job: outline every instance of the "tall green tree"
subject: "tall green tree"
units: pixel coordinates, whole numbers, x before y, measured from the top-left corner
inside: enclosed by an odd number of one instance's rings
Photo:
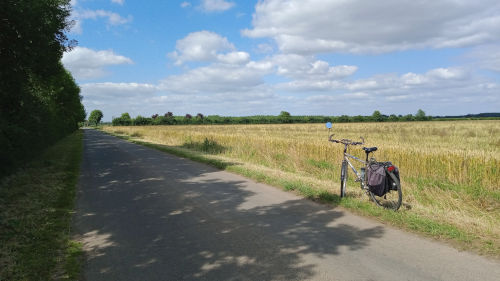
[[[291,121],[291,114],[289,112],[285,111],[281,111],[279,115],[278,116],[279,120],[283,123],[290,123]]]
[[[423,121],[427,120],[427,118],[425,112],[421,109],[419,109],[416,114],[415,116],[415,120],[419,121]]]
[[[112,120],[112,124],[115,126],[127,126],[132,125],[132,119],[129,114],[130,113],[123,113],[122,112],[121,117],[113,118]]]
[[[2,0],[0,4],[0,145],[0,178],[21,163],[33,157],[43,149],[65,135],[77,129],[78,122],[84,120],[85,112],[81,103],[80,90],[69,73],[65,70],[60,61],[64,52],[70,50],[76,43],[68,39],[65,34],[72,24],[68,19],[70,12],[69,0]]]
[[[383,116],[380,112],[381,111],[375,110],[372,115],[372,120],[376,122],[380,122],[384,121],[384,117]]]
[[[88,119],[89,123],[92,125],[97,126],[101,121],[103,117],[103,115],[102,111],[98,110],[93,110],[90,115]]]

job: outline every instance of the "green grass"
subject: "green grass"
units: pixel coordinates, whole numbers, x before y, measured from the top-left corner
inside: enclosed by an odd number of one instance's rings
[[[457,184],[450,182],[446,180],[441,180],[409,177],[405,180],[410,183],[415,184],[416,187],[421,190],[426,188],[433,187],[446,191],[451,191],[468,195],[473,199],[484,200],[500,201],[500,190],[491,190],[493,191],[483,189],[479,184],[471,185]],[[493,203],[490,204],[493,205]]]
[[[132,139],[127,136],[119,135],[114,135],[116,136],[134,143],[149,147],[175,155],[193,160],[199,162],[205,163],[220,169],[226,169],[230,163],[216,159],[206,157],[201,153],[196,151],[192,151],[186,148],[181,148],[171,147],[163,145],[150,143]]]
[[[0,184],[0,280],[77,280],[80,273],[82,254],[81,245],[70,238],[70,226],[75,202],[76,190],[82,154],[82,131],[77,131],[43,152],[41,156],[31,162],[14,174],[2,180]]]

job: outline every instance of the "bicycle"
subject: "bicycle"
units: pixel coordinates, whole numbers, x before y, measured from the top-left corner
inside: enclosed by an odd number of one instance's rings
[[[347,139],[336,140],[331,138],[335,135],[331,134],[329,137],[329,142],[340,143],[344,145],[343,159],[341,169],[341,175],[340,196],[341,198],[345,197],[348,178],[348,170],[347,166],[349,165],[356,177],[355,182],[360,182],[360,187],[371,199],[378,206],[396,211],[400,208],[402,201],[402,194],[401,185],[399,179],[399,172],[395,166],[390,162],[384,162],[384,168],[386,173],[390,178],[389,182],[390,186],[387,187],[386,192],[383,196],[378,196],[372,191],[368,185],[367,171],[370,165],[378,163],[374,157],[369,157],[371,153],[377,152],[378,147],[362,147],[366,155],[366,160],[362,160],[348,153],[348,150],[350,146],[364,145],[364,138],[360,137],[362,142],[357,142]],[[361,167],[359,173],[349,159],[350,158],[364,164],[364,167]],[[329,121],[326,125],[327,129],[332,129],[332,125]]]

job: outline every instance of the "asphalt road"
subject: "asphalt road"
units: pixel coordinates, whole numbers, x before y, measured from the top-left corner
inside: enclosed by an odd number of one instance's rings
[[[465,252],[460,252],[446,245],[400,231],[371,220],[353,215],[346,211],[318,204],[266,185],[198,163],[130,143],[94,130],[85,130],[84,153],[74,227],[87,252],[87,260],[84,270],[84,280],[327,280],[500,280],[500,263]]]

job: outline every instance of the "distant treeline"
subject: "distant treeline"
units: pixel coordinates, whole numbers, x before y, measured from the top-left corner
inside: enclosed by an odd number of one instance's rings
[[[128,113],[124,113],[119,117],[113,118],[111,123],[113,126],[168,125],[206,124],[273,124],[296,123],[321,123],[332,122],[336,123],[359,122],[397,122],[420,121],[427,121],[436,120],[433,118],[450,118],[448,117],[436,117],[426,116],[424,111],[420,110],[414,115],[410,114],[404,115],[383,115],[379,111],[375,111],[372,115],[368,116],[356,115],[358,116],[349,116],[345,115],[339,116],[306,116],[300,115],[294,116],[284,110],[278,116],[270,115],[263,115],[236,117],[213,115],[204,116],[203,114],[199,113],[196,115],[187,114],[183,116],[175,116],[172,112],[168,112],[163,115],[155,114],[150,117],[139,116],[132,118]],[[462,116],[462,118],[497,118],[491,115],[500,115],[496,113],[487,113],[483,114]],[[459,118],[455,116],[452,118]]]
[[[453,116],[435,116],[432,118],[440,119],[444,119],[442,118],[449,119],[464,119],[462,118],[471,119],[478,119],[476,118],[485,119],[496,119],[500,118],[500,113],[482,113],[478,114],[472,114]]]
[[[155,114],[149,117],[138,116],[132,119],[128,113],[124,113],[119,117],[113,118],[112,125],[117,126],[142,125],[175,125],[198,124],[270,124],[299,123],[350,122],[378,122],[391,121],[395,122],[400,121],[424,121],[432,119],[422,111],[419,111],[416,116],[409,114],[404,116],[400,115],[399,116],[393,115],[388,116],[376,111],[370,116],[349,116],[345,115],[339,116],[294,116],[283,110],[279,115],[263,115],[236,117],[213,115],[205,116],[200,113],[194,116],[190,114],[182,116],[176,116],[171,112],[161,115]]]
[[[71,9],[70,0],[25,0],[23,1],[0,1],[0,11],[1,15],[0,30],[0,178],[8,174],[21,164],[39,154],[42,150],[68,134],[78,129],[78,123],[85,119],[85,112],[81,101],[80,90],[70,73],[66,71],[60,61],[64,52],[70,49],[76,43],[69,40],[65,34],[71,25],[69,18]]]

